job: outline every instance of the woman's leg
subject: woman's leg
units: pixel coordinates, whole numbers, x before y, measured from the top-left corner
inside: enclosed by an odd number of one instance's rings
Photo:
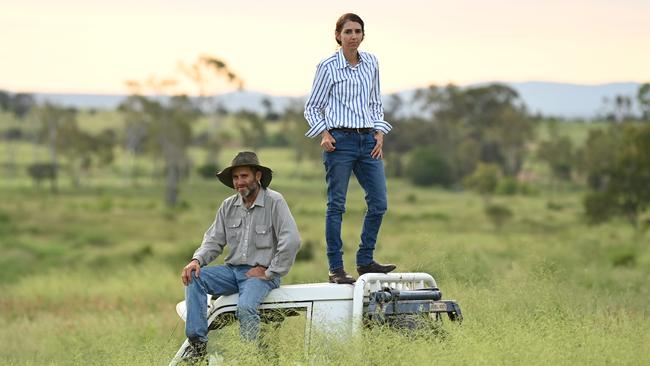
[[[350,135],[342,133],[335,135],[336,143],[336,149],[332,152],[323,152],[323,159],[326,173],[327,191],[326,233],[327,253],[330,270],[341,268],[343,267],[343,243],[341,237],[341,226],[343,213],[345,212],[345,205],[348,185],[353,166],[355,162],[356,155],[351,147],[353,146]]]
[[[370,156],[370,152],[374,146],[374,137],[370,134],[366,134],[364,142],[364,150],[354,166],[354,173],[365,192],[365,198],[367,205],[367,209],[364,220],[360,243],[356,260],[357,266],[367,265],[373,262],[373,254],[375,247],[379,230],[382,222],[383,216],[387,209],[386,180],[384,170],[383,160],[379,159],[374,159]]]

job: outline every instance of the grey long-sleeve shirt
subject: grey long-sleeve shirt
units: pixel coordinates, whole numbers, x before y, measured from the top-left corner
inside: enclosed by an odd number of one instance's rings
[[[197,259],[202,267],[207,265],[221,254],[225,246],[229,246],[229,252],[224,262],[231,265],[259,265],[267,267],[266,275],[271,278],[285,276],[294,262],[298,250],[300,246],[300,238],[297,226],[286,202],[281,194],[270,189],[261,189],[251,209],[246,207],[240,195],[236,194],[224,200],[216,215],[214,222],[206,232],[201,245],[193,255],[193,259]]]

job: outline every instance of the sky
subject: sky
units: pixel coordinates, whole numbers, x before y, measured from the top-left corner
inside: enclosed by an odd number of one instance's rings
[[[366,37],[360,49],[375,54],[380,62],[382,94],[433,84],[466,84],[491,81],[513,82],[542,81],[588,84],[650,81],[650,0],[456,0],[452,1],[382,0],[329,1],[287,0],[264,1],[178,0],[13,0],[0,0],[0,89],[16,92],[45,92],[122,94],[127,92],[126,80],[144,81],[148,78],[180,78],[178,63],[190,64],[204,53],[221,59],[243,80],[245,89],[277,95],[300,96],[309,92],[317,63],[335,52],[334,28],[337,17],[346,12],[356,12],[364,20]],[[216,85],[215,93],[231,91],[231,85]],[[185,92],[196,93],[188,85]]]

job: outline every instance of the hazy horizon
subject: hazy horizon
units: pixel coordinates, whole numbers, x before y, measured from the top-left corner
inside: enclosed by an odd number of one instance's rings
[[[546,81],[536,80],[517,82],[493,80],[491,81],[480,81],[475,83],[459,84],[453,84],[460,87],[467,87],[486,84],[499,83],[509,85],[538,84],[559,85],[564,86],[587,87],[595,87],[612,85],[635,84],[641,84],[644,82],[634,81],[618,81],[588,84],[590,83],[570,83]],[[57,95],[55,94],[66,95],[85,95],[108,96],[120,96],[129,94],[128,90],[126,90],[111,93],[107,92],[62,91],[52,90],[39,91],[29,90],[11,90],[0,85],[0,90],[15,93],[46,94]],[[229,90],[215,94],[215,96],[224,95],[240,92],[258,93],[278,97],[296,98],[306,96],[309,90],[302,94],[280,94],[258,90],[253,90],[245,88],[241,90]],[[405,92],[427,87],[432,84],[428,84],[404,89],[381,93],[384,94],[391,94]],[[444,87],[449,84],[439,84],[436,86]],[[153,93],[145,93],[145,95],[156,95]],[[198,96],[197,94],[188,94],[193,97]]]

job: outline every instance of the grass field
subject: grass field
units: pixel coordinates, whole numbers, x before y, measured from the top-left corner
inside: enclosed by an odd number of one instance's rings
[[[483,199],[471,193],[417,188],[402,180],[388,180],[389,208],[381,230],[376,258],[397,263],[400,271],[424,271],[433,274],[446,297],[458,300],[466,318],[461,326],[445,323],[442,336],[432,332],[409,337],[389,329],[374,330],[352,340],[320,339],[307,357],[301,350],[301,340],[289,329],[273,339],[270,349],[261,353],[238,340],[235,326],[227,329],[220,335],[212,333],[212,346],[225,350],[227,364],[391,365],[410,364],[529,364],[650,365],[650,239],[621,220],[595,227],[587,226],[582,216],[581,192],[569,190],[523,196],[496,196],[492,201],[509,206],[515,216],[501,228],[495,228],[483,213]],[[1,180],[0,194],[0,363],[11,365],[158,365],[167,364],[184,338],[184,327],[173,308],[184,297],[179,272],[197,247],[220,202],[231,192],[216,181],[193,177],[182,187],[180,207],[173,209],[164,207],[162,182],[143,177],[136,188],[125,183],[116,168],[107,168],[75,190],[63,180],[58,195],[34,186],[24,177]],[[266,149],[259,152],[263,162],[277,171],[271,186],[286,196],[300,229],[304,244],[313,248],[314,258],[298,262],[282,283],[324,282],[327,271],[324,237],[325,187],[320,163],[294,164],[290,150]],[[358,184],[352,183],[344,222],[345,264],[351,271],[365,205]],[[232,148],[221,155],[224,166],[234,154]],[[29,150],[17,155],[25,161]]]

